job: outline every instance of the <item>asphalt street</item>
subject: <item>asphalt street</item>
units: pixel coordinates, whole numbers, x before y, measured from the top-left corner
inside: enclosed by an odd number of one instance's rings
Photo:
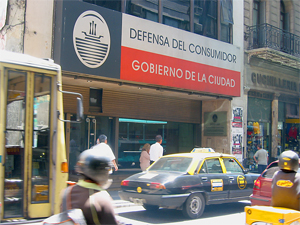
[[[123,207],[134,206],[134,204],[126,201],[122,201],[119,196],[118,193],[118,191],[108,191],[112,198],[113,198],[114,202],[113,202],[116,209],[119,208]],[[15,225],[19,224],[36,225],[41,225],[43,219],[35,219],[33,220],[17,220],[1,223],[1,225]]]
[[[145,210],[141,206],[137,206],[122,208],[118,208],[114,211],[116,211],[118,220],[125,224],[140,225],[156,225],[160,224],[167,225],[192,225],[196,224],[207,225],[241,225],[245,224],[245,218],[244,207],[251,204],[247,201],[245,202],[233,203],[229,203],[217,205],[211,205],[207,206],[201,218],[193,220],[189,220],[182,215],[181,211],[175,210],[165,209],[161,209],[155,212],[149,212]]]
[[[154,225],[158,224],[169,225],[173,224],[180,225],[190,225],[194,224],[209,225],[216,224],[229,225],[238,225],[245,224],[245,219],[244,206],[250,205],[250,201],[246,201],[235,203],[229,203],[218,205],[211,205],[207,206],[201,218],[194,220],[189,220],[182,216],[181,211],[175,210],[165,209],[161,209],[155,212],[149,212],[145,210],[142,206],[137,206],[132,203],[125,201],[121,200],[118,195],[118,191],[108,191],[113,199],[113,203],[115,207],[115,211],[117,215],[117,219],[125,225]],[[38,220],[16,221],[1,223],[1,225],[26,224],[31,225],[42,225],[42,219]]]

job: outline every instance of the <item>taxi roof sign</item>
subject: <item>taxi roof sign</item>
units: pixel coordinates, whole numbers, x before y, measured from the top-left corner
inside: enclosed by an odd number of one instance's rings
[[[190,152],[193,153],[209,153],[216,152],[211,148],[195,148]]]

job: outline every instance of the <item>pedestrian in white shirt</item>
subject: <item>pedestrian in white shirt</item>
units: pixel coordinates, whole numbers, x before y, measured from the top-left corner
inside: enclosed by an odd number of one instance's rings
[[[112,150],[108,144],[107,143],[107,136],[103,134],[101,134],[97,140],[97,143],[100,143],[92,147],[92,149],[94,149],[98,151],[104,156],[108,157],[112,162],[114,166],[116,172],[118,169],[118,167],[115,160],[115,156]]]
[[[151,145],[150,150],[150,164],[151,164],[160,158],[163,154],[163,147],[161,146],[162,142],[162,137],[161,135],[157,135],[156,138],[156,143]]]

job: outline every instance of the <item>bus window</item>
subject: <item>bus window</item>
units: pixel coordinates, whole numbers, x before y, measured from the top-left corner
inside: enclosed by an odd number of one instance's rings
[[[36,73],[34,81],[34,90],[33,121],[33,137],[32,160],[32,203],[49,202],[49,162],[50,140],[50,118],[51,96],[51,78],[44,75],[37,75]]]

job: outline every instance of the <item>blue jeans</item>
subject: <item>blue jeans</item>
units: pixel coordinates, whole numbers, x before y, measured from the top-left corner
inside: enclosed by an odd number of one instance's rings
[[[260,174],[266,169],[267,165],[262,165],[258,164],[258,173]]]

